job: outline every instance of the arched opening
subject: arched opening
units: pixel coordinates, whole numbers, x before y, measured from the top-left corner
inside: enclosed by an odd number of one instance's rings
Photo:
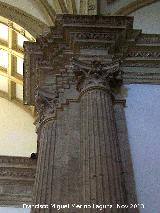
[[[31,34],[21,27],[15,23],[5,18],[0,17],[0,130],[1,128],[0,137],[0,155],[15,156],[25,156],[29,157],[32,152],[36,152],[36,136],[35,129],[33,124],[34,118],[34,107],[27,107],[23,105],[23,60],[24,56],[23,49],[23,42],[27,40],[34,41],[34,39]]]

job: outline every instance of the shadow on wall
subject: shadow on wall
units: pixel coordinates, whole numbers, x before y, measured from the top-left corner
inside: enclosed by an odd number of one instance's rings
[[[5,99],[1,98],[0,99],[0,130],[1,128],[0,135],[0,155],[15,156],[19,156],[30,157],[31,153],[36,152],[36,145],[37,137],[35,131],[35,127],[33,124],[34,120],[33,117],[26,112],[22,109],[13,103]]]
[[[128,128],[129,140],[133,162],[135,178],[138,198],[139,203],[145,205],[145,209],[141,209],[141,213],[160,212],[159,200],[160,196],[160,166],[159,168],[160,162],[160,128],[160,85],[140,85],[131,85],[127,86],[128,90],[126,113],[127,124]]]

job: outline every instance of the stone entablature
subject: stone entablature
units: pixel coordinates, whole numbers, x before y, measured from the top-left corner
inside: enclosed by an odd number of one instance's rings
[[[115,58],[119,61],[124,54],[124,42],[126,39],[128,30],[132,29],[133,22],[133,18],[127,17],[116,17],[82,16],[76,16],[64,15],[62,16],[58,16],[54,28],[51,28],[51,32],[45,36],[42,36],[38,38],[36,43],[31,44],[27,44],[27,41],[24,47],[26,52],[25,57],[26,62],[25,65],[25,80],[24,84],[25,91],[24,95],[25,103],[34,104],[35,85],[44,84],[42,83],[43,79],[41,65],[44,64],[43,68],[45,67],[47,73],[49,69],[55,73],[65,73],[64,68],[70,65],[70,61],[72,57],[85,57],[86,60],[91,61],[95,60],[111,61]],[[126,49],[126,43],[125,46]]]
[[[24,100],[25,104],[34,105],[34,96],[37,85],[43,84],[43,76],[41,71],[41,67],[45,68],[47,72],[61,73],[65,73],[65,67],[70,65],[70,60],[73,56],[88,61],[92,60],[112,61],[116,60],[120,62],[120,68],[122,71],[124,82],[129,83],[137,82],[137,79],[141,78],[144,83],[149,82],[147,83],[159,82],[160,78],[159,68],[160,66],[160,56],[159,35],[148,35],[144,34],[139,30],[133,30],[133,17],[117,16],[84,16],[62,15],[58,15],[54,27],[52,27],[49,34],[38,37],[36,43],[27,43],[24,45],[25,51],[25,60],[24,87]],[[144,68],[141,72],[137,72],[134,68],[136,67],[140,67]],[[128,67],[133,67],[133,72],[128,71]],[[145,68],[149,68],[149,70]]]
[[[23,157],[22,157],[0,156],[0,205],[3,206],[17,206],[22,208],[22,204],[25,203],[30,203],[31,201],[33,186],[35,178],[36,166],[36,160],[24,157]]]

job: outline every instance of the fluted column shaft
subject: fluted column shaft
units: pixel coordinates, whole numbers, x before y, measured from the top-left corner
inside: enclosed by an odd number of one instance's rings
[[[121,158],[122,158],[122,163],[123,173],[124,183],[123,183],[125,186],[127,197],[127,203],[130,204],[137,204],[136,190],[134,176],[133,167],[132,163],[130,145],[129,145],[127,129],[126,120],[124,106],[125,108],[125,101],[121,95],[120,99],[119,97],[116,98],[114,106],[115,111],[116,123],[118,135]],[[138,213],[140,209],[136,208],[130,208],[128,212],[131,213]]]
[[[118,139],[114,115],[114,111],[110,86],[110,79],[113,79],[118,72],[119,74],[119,63],[109,63],[98,61],[94,61],[86,62],[75,59],[73,61],[74,69],[77,79],[77,88],[80,92],[81,123],[81,165],[83,188],[83,204],[112,205],[112,208],[108,207],[103,207],[101,212],[110,213],[118,213],[127,212],[127,210],[122,208],[117,208],[117,204],[120,205],[125,204],[125,191],[123,188],[121,173],[122,173],[120,151],[118,145]],[[91,213],[98,212],[98,209],[91,208],[89,209],[84,209],[83,212]]]
[[[109,92],[103,88],[91,88],[82,94],[81,99],[81,152],[83,180],[83,199],[84,203],[93,204],[114,204],[114,209],[113,207],[111,211],[109,208],[101,210],[104,212],[127,212],[119,209],[118,210],[116,204],[124,204],[124,197],[121,180],[121,171],[120,158],[118,148],[117,131],[116,133],[115,121],[113,112],[113,108],[111,96]],[[96,210],[90,209],[83,211],[86,212],[96,212]]]
[[[42,129],[40,133],[40,144],[38,158],[36,175],[33,196],[34,199],[33,202],[34,205],[48,205],[48,208],[40,208],[36,207],[32,208],[31,212],[34,213],[49,213],[53,212],[53,208],[51,208],[52,201],[54,200],[53,180],[54,164],[55,151],[56,139],[56,121],[52,121],[45,124]]]

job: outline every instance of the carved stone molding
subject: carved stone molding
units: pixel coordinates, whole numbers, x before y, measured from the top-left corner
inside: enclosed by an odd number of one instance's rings
[[[55,27],[51,27],[50,32],[37,38],[37,42],[33,44],[26,42],[24,46],[25,50],[25,61],[24,84],[24,100],[25,104],[35,105],[35,96],[37,85],[43,87],[44,85],[42,74],[44,69],[46,70],[50,70],[50,73],[63,74],[67,73],[65,67],[70,66],[70,61],[73,56],[82,60],[88,61],[103,61],[110,64],[113,61],[120,61],[121,63],[120,67],[133,65],[134,66],[142,67],[146,66],[150,67],[156,65],[158,67],[160,63],[159,57],[160,53],[159,39],[159,35],[148,35],[144,34],[139,30],[133,30],[133,17],[113,16],[85,16],[63,15],[58,15],[55,22]],[[128,82],[134,82],[133,78],[128,78]],[[154,80],[154,76],[152,79],[151,84]],[[143,75],[145,78],[145,71]],[[157,79],[155,79],[155,80],[157,84]]]
[[[141,44],[142,45],[143,44],[148,45],[146,44],[151,44],[160,45],[160,35],[156,34],[143,34],[137,38],[137,44]]]
[[[160,51],[145,51],[139,50],[137,51],[132,51],[128,52],[128,56],[127,54],[128,57],[132,57],[139,58],[137,57],[144,58],[148,58],[159,59],[160,57]]]
[[[119,27],[117,26],[121,27],[124,26],[122,27],[132,28],[133,26],[133,17],[119,16],[87,16],[89,15],[83,16],[78,16],[68,15],[63,14],[65,15],[58,15],[57,18],[57,23],[60,22],[62,23],[64,27],[67,26],[73,26],[73,24],[78,25],[82,24],[86,25],[90,25],[94,26],[101,25],[101,26],[105,25]]]
[[[11,180],[13,179],[18,181],[18,178],[20,181],[20,179],[24,180],[25,178],[26,182],[28,180],[30,181],[34,179],[35,175],[36,161],[29,158],[21,157],[16,157],[4,156],[0,156],[0,176],[0,180],[7,180],[5,179]]]
[[[24,46],[25,51],[24,76],[24,103],[30,105],[41,105],[41,109],[37,106],[37,110],[39,113],[39,118],[37,119],[37,123],[48,118],[56,116],[54,112],[55,108],[62,108],[63,104],[67,103],[67,99],[64,98],[64,91],[70,88],[72,84],[76,85],[74,74],[71,68],[71,62],[72,57],[79,58],[79,64],[75,62],[74,66],[78,70],[83,68],[86,72],[81,72],[81,76],[77,71],[76,75],[79,79],[83,79],[83,83],[88,84],[84,78],[87,73],[91,73],[90,70],[95,69],[93,64],[101,61],[102,65],[98,65],[104,68],[99,70],[108,70],[116,68],[113,62],[118,61],[120,62],[119,69],[121,70],[119,73],[125,83],[135,83],[139,82],[150,83],[160,83],[160,73],[158,69],[160,65],[160,48],[159,43],[160,39],[159,35],[150,35],[144,34],[139,30],[133,30],[133,17],[113,16],[85,16],[63,15],[58,15],[55,22],[55,27],[51,27],[50,32],[39,37],[37,39],[36,43],[26,42]],[[141,71],[133,70],[128,70],[129,67],[149,68],[153,68],[154,70],[141,69]],[[54,97],[55,92],[58,93],[61,98],[55,100]],[[101,79],[95,81],[95,76],[94,79],[95,82],[105,81]],[[82,65],[82,61],[86,63]],[[48,97],[52,94],[52,98]],[[80,87],[79,82],[77,87]],[[89,77],[87,80],[91,80]],[[46,108],[46,102],[48,106]]]
[[[24,203],[30,203],[32,194],[33,186],[35,177],[36,169],[36,160],[33,160],[29,158],[23,157],[22,157],[0,156],[0,189],[1,187],[0,194],[0,205],[3,206],[15,206],[22,207],[23,202]]]
[[[8,164],[16,165],[20,164],[21,165],[25,165],[29,166],[34,167],[35,164],[36,166],[36,162],[29,158],[25,157],[16,157],[8,156],[10,157],[6,156],[0,156],[0,165],[10,165]]]
[[[37,118],[37,122],[40,124],[42,122],[46,119],[53,115],[55,112],[57,104],[58,106],[59,98],[58,100],[59,96],[58,91],[47,91],[43,88],[41,88],[37,87],[35,94],[35,106],[39,117]]]
[[[85,51],[93,51],[93,53],[87,52],[87,56],[94,57],[100,55],[95,51],[103,49],[105,53],[104,61],[107,61],[116,56],[119,58],[123,55],[123,48],[117,48],[118,43],[121,47],[121,40],[125,39],[126,35],[126,29],[131,29],[133,24],[133,19],[129,17],[115,17],[81,16],[61,15],[57,16],[55,28],[51,28],[51,32],[38,38],[37,39],[37,43],[33,44],[26,42],[24,46],[25,50],[25,71],[24,78],[25,76],[24,86],[25,90],[24,97],[24,102],[34,105],[34,97],[37,86],[41,84],[42,88],[44,83],[45,82],[40,82],[41,71],[44,67],[49,69],[56,73],[65,72],[64,67],[69,66],[71,57],[74,55],[81,55],[81,52]],[[45,62],[42,69],[42,62]],[[117,49],[114,54],[113,49]],[[32,79],[31,81],[28,79]]]

